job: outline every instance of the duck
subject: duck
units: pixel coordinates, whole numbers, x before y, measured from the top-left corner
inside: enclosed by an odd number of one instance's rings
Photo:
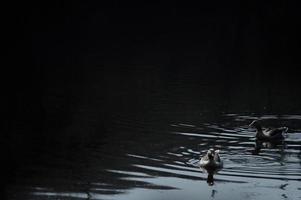
[[[200,167],[207,169],[213,169],[211,170],[219,169],[223,167],[223,163],[219,155],[220,151],[219,150],[215,150],[212,148],[208,150],[205,156],[202,157],[200,161]]]
[[[284,134],[287,133],[288,129],[287,127],[269,128],[263,128],[260,123],[259,120],[255,120],[248,126],[254,128],[257,130],[256,133],[256,139],[261,140],[275,141],[279,141],[284,139]]]

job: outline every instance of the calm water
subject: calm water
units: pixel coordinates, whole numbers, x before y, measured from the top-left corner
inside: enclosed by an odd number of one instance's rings
[[[291,114],[264,114],[266,107],[259,105],[263,112],[240,111],[228,106],[234,104],[236,100],[232,101],[230,97],[220,93],[215,89],[210,91],[206,86],[187,81],[183,83],[179,81],[166,84],[150,82],[151,87],[147,87],[148,81],[140,83],[133,82],[114,93],[107,92],[118,101],[107,102],[96,95],[95,101],[90,97],[96,94],[99,88],[92,84],[91,89],[84,95],[88,99],[84,99],[73,115],[72,123],[61,132],[70,134],[84,132],[83,140],[88,140],[74,145],[53,145],[49,144],[26,152],[16,171],[15,180],[9,184],[7,191],[9,199],[37,199],[125,199],[136,200],[145,199],[253,199],[301,199],[301,115]],[[247,127],[252,120],[262,118],[267,126],[289,126],[289,132],[283,143],[274,144],[268,143],[256,143],[254,139],[255,132]],[[213,176],[213,180],[208,180],[208,174],[201,170],[198,165],[199,158],[210,148],[216,148],[221,150],[221,157],[224,162],[224,168]],[[106,121],[101,115],[99,105],[105,102],[110,108],[110,103],[114,105],[114,110],[108,114]],[[105,128],[98,128],[99,120],[104,120]],[[131,89],[136,84],[142,88]],[[126,104],[133,99],[134,103]],[[127,95],[135,96],[127,99]],[[269,104],[277,105],[276,101]]]

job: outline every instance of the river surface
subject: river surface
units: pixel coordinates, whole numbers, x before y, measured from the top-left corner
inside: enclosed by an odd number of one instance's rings
[[[16,169],[15,179],[7,186],[7,193],[8,199],[15,200],[66,199],[143,200],[178,199],[230,199],[235,200],[243,199],[247,200],[286,199],[296,200],[301,198],[301,115],[291,112],[291,108],[286,112],[272,112],[278,103],[266,101],[275,107],[269,109],[263,106],[253,110],[238,106],[232,106],[238,103],[230,98],[234,95],[227,96],[216,89],[211,90],[206,86],[187,81],[184,83],[179,81],[165,84],[149,82],[152,87],[148,87],[146,82],[139,83],[133,82],[111,93],[107,92],[115,102],[101,101],[101,95],[97,96],[98,84],[91,84],[90,91],[86,91],[85,97],[72,116],[72,123],[60,132],[65,133],[71,133],[85,132],[82,140],[88,140],[71,145],[57,144],[53,145],[49,143],[26,151]],[[262,119],[264,126],[286,126],[290,129],[284,141],[279,143],[255,142],[255,131],[247,126],[255,119]],[[200,157],[204,155],[209,148],[220,149],[224,167],[210,178],[206,172],[199,168],[198,164]],[[110,107],[112,103],[115,110],[106,115],[101,111],[103,102]],[[105,120],[105,125],[99,128],[100,120]],[[132,89],[135,85],[141,88]],[[126,97],[131,94],[131,98]]]

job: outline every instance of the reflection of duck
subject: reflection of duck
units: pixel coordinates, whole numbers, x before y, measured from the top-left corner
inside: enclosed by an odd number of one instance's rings
[[[268,140],[272,141],[279,140],[283,140],[284,138],[283,133],[286,133],[288,129],[287,127],[271,128],[269,128],[263,129],[261,125],[258,120],[255,120],[248,126],[256,128],[257,132],[256,133],[256,138],[260,140]]]
[[[221,159],[220,158],[219,154],[219,150],[214,151],[214,149],[209,149],[206,155],[202,157],[200,161],[200,165],[202,168],[209,169],[216,169],[221,168],[223,167],[223,163]]]
[[[214,179],[213,174],[214,176],[214,171],[207,170],[208,176],[207,177],[207,181],[208,185],[212,186],[213,184],[214,186]]]
[[[284,144],[284,142],[282,140],[270,141],[255,140],[254,151],[252,152],[253,154],[258,155],[261,149],[263,148],[272,149],[277,147],[278,146],[282,147],[283,149],[283,146],[279,146]]]

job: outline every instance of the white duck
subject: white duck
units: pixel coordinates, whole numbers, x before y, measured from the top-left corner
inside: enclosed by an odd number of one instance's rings
[[[219,150],[215,150],[211,148],[212,149],[209,149],[206,155],[201,158],[200,163],[200,167],[208,169],[216,169],[221,168],[223,167],[223,163],[221,159],[220,160],[219,152],[220,152]]]

